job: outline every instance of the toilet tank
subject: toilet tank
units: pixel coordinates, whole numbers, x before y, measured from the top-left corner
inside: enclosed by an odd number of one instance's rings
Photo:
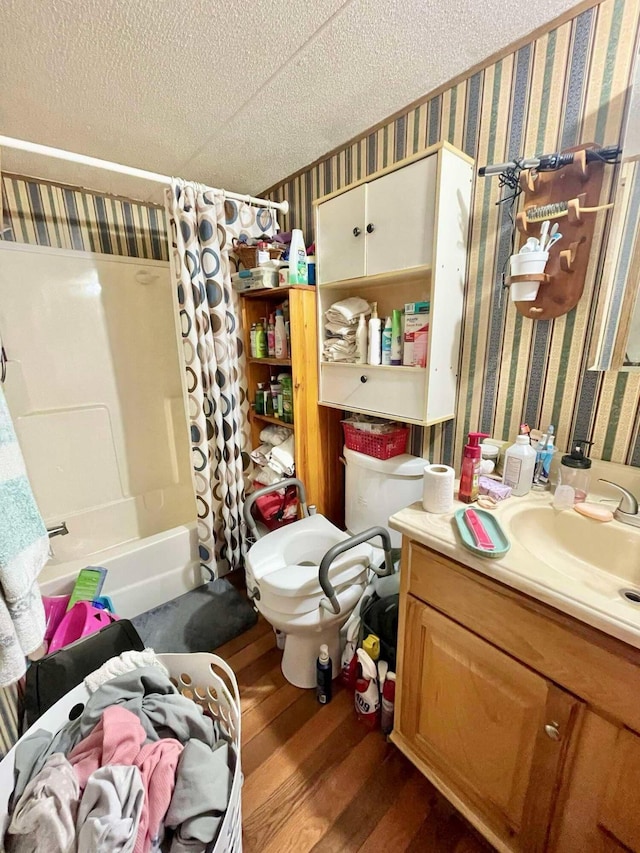
[[[383,526],[389,530],[393,547],[399,548],[401,544],[401,533],[389,529],[388,520],[392,514],[422,498],[424,468],[428,464],[428,460],[407,454],[403,454],[387,460],[381,460],[344,447],[344,455],[346,466],[345,493],[345,518],[347,530],[353,535],[373,526]]]

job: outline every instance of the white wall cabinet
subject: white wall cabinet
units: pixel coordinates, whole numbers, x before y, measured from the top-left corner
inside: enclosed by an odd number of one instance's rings
[[[318,309],[320,360],[320,404],[418,424],[434,424],[454,417],[467,255],[467,243],[474,161],[447,143],[439,143],[408,164],[400,164],[316,202],[316,243],[318,262]],[[383,319],[408,302],[429,300],[431,304],[427,368],[322,363],[322,345],[325,339],[324,314],[331,304],[355,294],[378,304],[378,313]]]

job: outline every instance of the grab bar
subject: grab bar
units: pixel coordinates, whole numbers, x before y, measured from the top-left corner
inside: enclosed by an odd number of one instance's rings
[[[309,512],[306,501],[306,492],[303,482],[296,478],[287,478],[253,492],[245,501],[243,513],[245,522],[250,534],[254,541],[258,540],[260,536],[257,526],[251,512],[254,504],[258,498],[276,491],[292,486],[297,488],[302,509],[303,517],[309,516]]]
[[[327,597],[320,600],[320,606],[329,612],[340,614],[340,608],[334,588],[329,579],[329,568],[337,556],[354,547],[378,536],[382,539],[385,555],[385,566],[383,570],[373,566],[369,567],[379,576],[382,577],[393,574],[393,563],[391,553],[392,546],[389,532],[381,526],[377,526],[364,531],[339,543],[328,550],[322,559],[319,569],[319,581],[323,591]]]

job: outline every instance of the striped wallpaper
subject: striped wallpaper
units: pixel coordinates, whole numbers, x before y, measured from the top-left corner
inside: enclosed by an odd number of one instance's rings
[[[83,190],[11,175],[2,174],[2,205],[3,209],[2,240],[125,256],[168,261],[168,249],[164,208],[112,197],[99,195]]]
[[[516,155],[550,152],[585,142],[614,143],[618,140],[640,10],[640,0],[606,0],[433,97],[428,97],[391,121],[360,137],[266,193],[275,200],[289,199],[291,211],[281,224],[283,228],[302,227],[309,244],[313,238],[313,200],[413,154],[438,141],[446,139],[476,159],[478,165],[505,161]],[[413,432],[412,450],[432,460],[458,464],[467,431],[478,429],[504,439],[514,437],[523,419],[533,427],[555,424],[559,448],[564,449],[572,438],[592,438],[594,457],[640,466],[640,373],[591,373],[587,368],[602,260],[603,217],[599,218],[583,297],[574,311],[554,321],[531,321],[519,315],[501,290],[500,277],[509,256],[511,227],[506,211],[494,204],[499,197],[498,180],[478,179],[475,186],[457,421]],[[602,198],[610,194],[612,172],[606,172]]]

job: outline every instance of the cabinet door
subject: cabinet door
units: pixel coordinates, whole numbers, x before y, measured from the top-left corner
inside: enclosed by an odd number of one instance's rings
[[[640,737],[626,728],[616,725],[589,711],[585,716],[574,760],[565,803],[559,814],[557,838],[551,849],[560,853],[612,853],[616,851],[632,851],[640,853],[640,811],[637,806],[640,787]]]
[[[367,184],[366,213],[366,274],[370,275],[431,264],[435,213],[435,201],[437,156],[433,155],[390,173]]]
[[[365,207],[366,185],[363,184],[319,205],[317,212],[317,226],[318,278],[319,284],[363,276],[365,272]]]
[[[488,826],[514,851],[539,851],[545,848],[555,791],[579,701],[440,613],[407,595],[404,643],[399,731],[421,760]]]

